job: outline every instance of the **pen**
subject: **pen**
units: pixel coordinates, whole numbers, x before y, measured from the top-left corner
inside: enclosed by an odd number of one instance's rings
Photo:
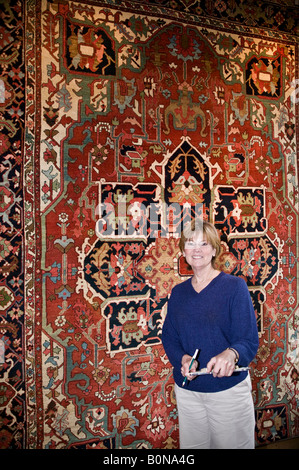
[[[193,356],[192,357],[189,368],[189,372],[191,369],[193,364],[196,357],[198,353],[198,349],[197,348]],[[183,386],[185,385],[187,381],[187,377],[185,377],[183,382],[182,385]]]

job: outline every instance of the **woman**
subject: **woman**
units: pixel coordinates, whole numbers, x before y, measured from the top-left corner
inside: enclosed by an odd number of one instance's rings
[[[174,369],[175,390],[179,415],[180,447],[184,449],[209,448],[223,448],[227,449],[238,448],[254,448],[254,408],[251,393],[251,383],[248,371],[235,373],[235,366],[248,366],[256,354],[258,347],[258,335],[255,314],[247,286],[244,280],[217,270],[215,266],[215,261],[220,252],[220,240],[214,226],[207,221],[193,222],[188,230],[183,232],[180,242],[180,248],[194,274],[191,278],[173,288],[168,304],[167,314],[163,327],[162,340],[165,351]],[[189,375],[199,368],[206,368],[209,374],[197,376]],[[192,357],[197,349],[200,350],[196,359],[191,365]]]

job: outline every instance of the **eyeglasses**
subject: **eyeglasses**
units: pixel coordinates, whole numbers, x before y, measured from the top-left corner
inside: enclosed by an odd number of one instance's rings
[[[197,243],[193,241],[186,241],[185,244],[185,248],[189,249],[193,249],[197,247],[201,248],[205,248],[205,247],[209,246],[209,243],[205,241],[202,241]]]

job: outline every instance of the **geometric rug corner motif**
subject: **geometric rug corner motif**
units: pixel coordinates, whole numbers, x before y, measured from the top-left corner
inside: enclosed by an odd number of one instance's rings
[[[256,415],[256,445],[298,436],[298,243],[298,109],[295,86],[298,75],[298,38],[294,35],[252,25],[233,24],[220,18],[199,17],[147,3],[126,1],[122,7],[113,2],[43,0],[24,4],[24,63],[26,74],[26,105],[22,104],[25,122],[21,175],[24,182],[23,195],[16,191],[18,175],[15,164],[22,156],[14,126],[19,83],[24,79],[21,64],[11,62],[11,72],[0,80],[0,108],[8,111],[1,132],[2,154],[0,192],[2,282],[0,286],[0,447],[58,449],[179,449],[178,417],[171,366],[161,344],[161,333],[171,288],[191,275],[179,251],[178,230],[185,217],[194,216],[197,207],[215,224],[221,235],[222,253],[219,262],[221,269],[246,280],[256,313],[260,342],[259,352],[250,367]],[[10,38],[9,32],[2,42],[8,63]],[[17,275],[23,246],[23,277]],[[24,219],[24,243],[19,227],[22,212]],[[13,137],[16,146],[8,153],[8,140]],[[21,316],[24,323],[21,335],[17,332]],[[11,27],[18,28],[11,10]],[[23,288],[24,316],[20,311]]]

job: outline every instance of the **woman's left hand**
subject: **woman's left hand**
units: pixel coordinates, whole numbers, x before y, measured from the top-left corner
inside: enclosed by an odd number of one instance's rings
[[[233,351],[226,349],[221,353],[211,358],[207,365],[207,372],[209,373],[212,371],[214,377],[220,377],[231,376],[235,369],[235,355]]]

